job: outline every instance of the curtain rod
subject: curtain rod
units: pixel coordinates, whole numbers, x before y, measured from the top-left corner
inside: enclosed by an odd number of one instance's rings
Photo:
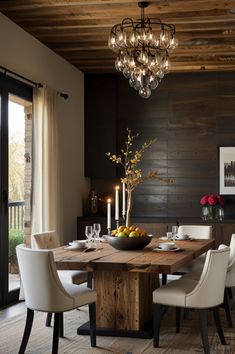
[[[0,70],[2,70],[5,75],[10,74],[10,76],[14,76],[34,86],[39,87],[37,88],[43,87],[43,84],[41,83],[37,83],[25,77],[10,70],[2,66],[0,66]],[[62,92],[57,91],[57,95],[64,98],[64,99],[68,99],[69,95],[65,93],[60,93]]]

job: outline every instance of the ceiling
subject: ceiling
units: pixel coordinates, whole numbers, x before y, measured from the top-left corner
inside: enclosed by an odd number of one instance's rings
[[[30,0],[10,0],[4,1],[0,0],[0,11],[51,49],[84,72],[98,72],[103,73],[115,71],[114,66],[115,54],[106,46],[110,30],[113,25],[120,22],[124,17],[141,18],[137,0]],[[150,5],[146,10],[146,16],[151,17],[159,17],[162,21],[176,24],[176,33],[179,40],[179,46],[171,56],[172,71],[177,72],[208,70],[235,70],[235,0],[156,0],[149,1]]]

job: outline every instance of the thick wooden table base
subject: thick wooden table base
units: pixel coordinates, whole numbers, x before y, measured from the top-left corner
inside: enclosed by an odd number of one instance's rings
[[[94,277],[94,288],[97,292],[97,314],[97,327],[115,330],[119,329],[129,331],[139,331],[152,316],[152,294],[153,290],[159,287],[159,277],[157,273],[134,273],[115,271],[117,272],[103,271],[96,271],[93,273]]]

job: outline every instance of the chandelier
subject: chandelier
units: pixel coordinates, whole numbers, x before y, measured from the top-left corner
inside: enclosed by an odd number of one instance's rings
[[[130,86],[137,90],[142,98],[149,98],[152,90],[156,89],[166,73],[168,73],[170,69],[169,53],[177,47],[178,42],[175,36],[175,25],[163,23],[160,19],[150,18],[145,18],[144,13],[144,9],[150,4],[147,2],[138,2],[141,12],[141,19],[134,20],[130,18],[124,18],[121,23],[113,26],[111,30],[108,42],[109,48],[118,54],[115,63],[116,69],[124,75],[129,81]]]

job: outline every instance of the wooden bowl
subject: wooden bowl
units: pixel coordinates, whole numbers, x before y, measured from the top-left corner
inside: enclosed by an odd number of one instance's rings
[[[150,243],[152,239],[152,235],[143,236],[139,237],[119,237],[104,235],[106,236],[104,236],[108,243],[114,248],[120,250],[137,250],[142,249]]]

